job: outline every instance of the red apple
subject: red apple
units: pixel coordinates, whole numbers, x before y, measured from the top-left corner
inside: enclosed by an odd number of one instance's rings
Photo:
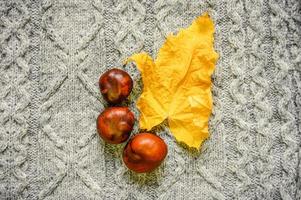
[[[111,107],[106,109],[98,116],[97,121],[97,129],[99,134],[102,139],[109,143],[116,144],[122,143],[128,139],[133,128],[133,127],[135,120],[134,114],[130,111],[128,107]]]
[[[106,101],[110,103],[115,104],[119,103],[128,97],[131,92],[133,86],[133,82],[129,74],[123,70],[114,68],[106,72],[100,77],[99,82],[100,89],[103,96]]]
[[[125,164],[129,169],[139,173],[143,173],[152,171],[160,165],[165,158],[167,154],[167,146],[163,139],[156,135],[149,133],[140,133],[131,138],[125,147],[123,153],[123,160]]]

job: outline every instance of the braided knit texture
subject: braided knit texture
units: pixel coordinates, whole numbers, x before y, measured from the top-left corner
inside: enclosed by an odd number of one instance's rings
[[[240,199],[294,200],[301,199],[301,4],[299,0],[43,0],[0,0],[0,200],[29,199],[65,200],[84,199],[115,200],[119,199],[142,200],[183,200]],[[107,105],[99,93],[98,77],[110,68],[119,67],[129,72],[135,81],[133,92],[124,105],[128,105],[139,116],[135,103],[142,90],[141,77],[134,65],[122,66],[124,59],[133,54],[144,51],[155,57],[167,35],[188,26],[196,17],[207,11],[215,22],[215,49],[220,55],[213,78],[214,109],[210,121],[210,138],[204,143],[200,152],[188,150],[173,139],[168,128],[164,123],[154,130],[167,142],[169,150],[166,160],[157,170],[148,174],[136,174],[126,169],[121,160],[121,155],[124,144],[115,146],[104,143],[98,136],[96,130],[96,117]],[[133,134],[138,134],[139,128],[136,123]]]

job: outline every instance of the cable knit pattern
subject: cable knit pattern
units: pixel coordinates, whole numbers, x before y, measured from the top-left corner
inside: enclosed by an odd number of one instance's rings
[[[0,129],[0,199],[138,199],[220,199],[283,199],[288,200],[301,199],[301,39],[301,3],[297,0],[210,0],[206,1],[152,0],[47,0],[40,1],[27,0],[0,0]],[[207,10],[215,23],[215,47],[220,56],[213,78],[213,92],[214,106],[210,124],[211,137],[204,144],[200,152],[189,150],[176,142],[165,123],[153,129],[168,143],[169,153],[163,165],[150,174],[136,174],[126,169],[121,160],[121,154],[124,144],[115,146],[104,143],[97,135],[95,124],[96,117],[107,106],[98,89],[98,79],[100,74],[113,67],[122,68],[129,72],[135,81],[133,92],[124,105],[129,105],[138,117],[139,113],[135,105],[142,88],[141,76],[133,64],[122,66],[125,58],[134,53],[145,51],[155,57],[167,34],[177,32],[180,28],[189,26],[192,20]],[[133,135],[140,131],[136,122]]]

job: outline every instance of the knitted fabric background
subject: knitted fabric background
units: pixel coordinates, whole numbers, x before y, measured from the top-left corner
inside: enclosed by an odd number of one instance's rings
[[[301,137],[301,4],[298,0],[115,0],[0,0],[0,184],[0,199],[108,199],[149,199],[187,200],[200,199],[281,199],[288,200],[301,199]],[[149,174],[135,174],[124,167],[120,158],[123,145],[113,146],[100,141],[96,131],[96,118],[106,105],[99,92],[98,81],[100,74],[113,67],[121,67],[125,58],[134,53],[145,51],[155,57],[167,34],[188,26],[194,19],[207,10],[215,22],[215,47],[220,56],[213,78],[214,111],[209,123],[211,136],[204,144],[200,153],[189,151],[176,143],[167,126],[163,124],[155,130],[168,144],[169,152],[163,166]],[[135,102],[142,90],[140,76],[135,66],[129,64],[126,68],[136,82],[130,99],[125,103],[138,114]],[[133,133],[138,132],[137,124]]]

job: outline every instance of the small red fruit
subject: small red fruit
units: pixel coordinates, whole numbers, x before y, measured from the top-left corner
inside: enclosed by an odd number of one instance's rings
[[[113,144],[118,144],[123,142],[127,140],[128,139],[133,128],[134,123],[135,119],[134,114],[130,111],[128,107],[111,107],[106,109],[98,116],[97,121],[97,130],[101,138],[107,142]]]
[[[125,164],[129,169],[139,173],[149,172],[153,170],[158,167],[165,158],[167,154],[167,146],[163,139],[153,134],[147,133],[141,133],[136,135],[132,138],[130,140],[125,147],[123,153],[123,160]]]
[[[106,72],[100,77],[99,82],[100,89],[104,99],[110,103],[115,104],[119,103],[128,97],[131,92],[133,86],[133,82],[129,74],[123,70],[114,68]]]

